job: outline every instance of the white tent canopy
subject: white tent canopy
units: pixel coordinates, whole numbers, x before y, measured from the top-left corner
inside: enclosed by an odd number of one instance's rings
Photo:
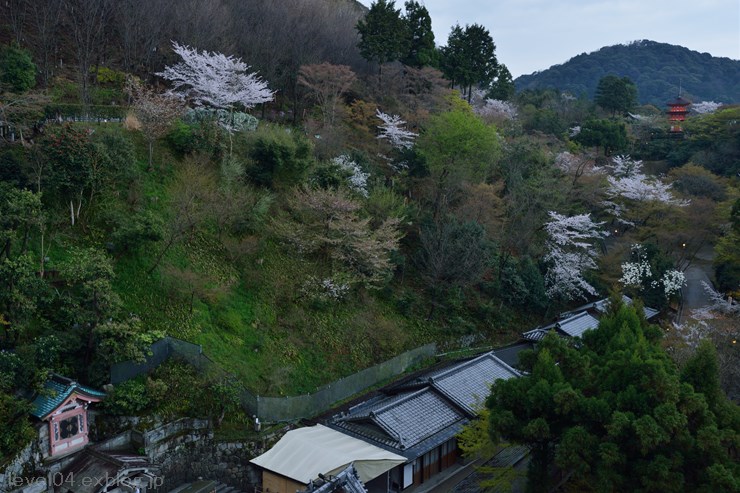
[[[317,425],[292,430],[287,433],[268,451],[250,462],[263,468],[305,484],[318,477],[319,473],[326,475],[338,473],[352,462],[364,484],[396,466],[406,462],[406,458],[324,426]]]

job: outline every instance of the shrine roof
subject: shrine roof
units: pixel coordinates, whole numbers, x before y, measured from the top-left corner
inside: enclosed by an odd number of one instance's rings
[[[83,385],[75,381],[58,375],[52,375],[44,385],[43,389],[37,396],[32,403],[32,409],[30,414],[40,419],[44,419],[61,405],[74,393],[89,400],[98,401],[105,397],[106,393]]]
[[[687,106],[691,104],[692,104],[691,101],[685,99],[680,96],[677,96],[676,98],[666,103],[669,106]]]

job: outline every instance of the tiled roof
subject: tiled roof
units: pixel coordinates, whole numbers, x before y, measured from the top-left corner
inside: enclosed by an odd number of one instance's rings
[[[367,490],[359,477],[354,465],[350,464],[343,470],[334,476],[316,482],[312,481],[305,490],[297,493],[367,493]]]
[[[518,372],[491,353],[487,353],[476,358],[447,369],[431,377],[433,385],[463,408],[469,414],[475,416],[485,400],[491,392],[491,386],[496,380],[513,378],[519,376]]]
[[[571,337],[581,337],[584,332],[590,329],[594,329],[598,327],[599,321],[587,312],[583,312],[558,322],[557,327]]]
[[[463,419],[465,416],[443,397],[430,388],[426,388],[399,396],[394,396],[386,401],[382,401],[372,408],[364,410],[356,414],[352,414],[339,420],[347,428],[359,434],[399,449],[403,449],[413,446],[426,438]]]
[[[478,407],[490,393],[490,387],[497,379],[506,379],[519,376],[518,372],[491,353],[487,353],[480,356],[432,371],[393,389],[396,394],[375,397],[349,409],[346,414],[335,416],[328,424],[337,429],[396,451],[409,458],[414,458],[455,436],[472,417],[476,416]]]
[[[512,367],[517,367],[519,364],[519,353],[524,350],[530,350],[534,348],[534,344],[528,340],[523,342],[519,342],[508,346],[493,350],[493,354],[506,364]]]
[[[53,375],[44,385],[43,389],[33,402],[32,407],[31,414],[39,419],[43,419],[51,413],[75,392],[82,397],[90,397],[97,401],[105,397],[105,393],[80,384],[70,379],[57,375]]]

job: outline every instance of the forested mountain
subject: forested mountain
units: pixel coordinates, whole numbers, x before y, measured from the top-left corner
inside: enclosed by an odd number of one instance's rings
[[[576,95],[585,94],[589,97],[593,97],[598,82],[602,77],[611,74],[632,79],[637,85],[640,102],[661,107],[678,92],[680,84],[684,96],[695,102],[709,100],[726,103],[740,102],[740,61],[712,56],[707,53],[701,53],[679,46],[646,40],[606,47],[594,52],[577,55],[561,65],[555,65],[546,70],[518,77],[515,81],[517,90],[541,88],[554,88],[570,92]]]

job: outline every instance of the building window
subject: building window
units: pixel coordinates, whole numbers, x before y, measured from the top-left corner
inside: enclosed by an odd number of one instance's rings
[[[60,424],[61,431],[60,434],[62,440],[74,437],[76,435],[79,433],[79,420],[77,416],[72,417],[61,421]]]

